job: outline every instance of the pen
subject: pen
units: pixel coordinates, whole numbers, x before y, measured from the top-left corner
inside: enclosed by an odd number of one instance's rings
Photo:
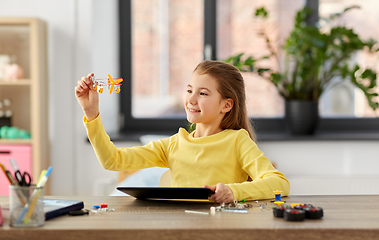
[[[6,169],[2,163],[0,163],[0,166],[2,170],[8,179],[8,181],[9,181],[11,185],[16,186],[20,186],[16,180],[14,180],[14,179],[8,170],[6,170]],[[25,205],[27,200],[26,199],[25,195],[22,192],[16,191],[17,195],[19,198],[20,202],[24,205]]]
[[[198,214],[209,215],[209,213],[208,212],[196,211],[189,210],[185,210],[185,213],[191,213]]]
[[[19,168],[15,160],[13,159],[9,159],[9,161],[14,171],[15,175],[16,179],[17,178],[16,173],[19,172]],[[14,185],[13,183],[12,185]],[[19,183],[18,185],[20,185]]]
[[[15,160],[13,159],[9,159],[9,163],[10,162],[12,167],[14,171],[15,172],[19,171],[19,168]]]
[[[46,175],[46,170],[44,170],[46,169],[42,170],[41,174],[39,176],[37,184],[38,183],[41,181],[42,177]]]
[[[33,211],[35,204],[36,203],[33,204],[34,200],[35,202],[37,201],[41,191],[41,189],[45,184],[47,181],[52,169],[51,165],[47,170],[46,173],[40,180],[37,184],[36,188],[33,192],[29,200],[25,205],[16,223],[19,224],[24,217],[28,210],[29,211],[28,213],[29,217],[25,219],[24,223],[27,223],[31,214]]]
[[[40,175],[39,179],[37,183],[41,181],[42,177],[46,174],[46,170],[45,169],[43,170],[42,171]]]
[[[8,170],[6,170],[6,169],[2,163],[0,163],[0,166],[2,170],[6,176],[11,185],[17,186],[18,184],[14,179]]]
[[[36,196],[33,200],[25,217],[24,222],[26,224],[28,223],[31,216],[34,208],[36,204],[39,197],[41,191],[39,191]],[[42,170],[38,183],[39,183],[46,174],[47,171],[46,170]]]

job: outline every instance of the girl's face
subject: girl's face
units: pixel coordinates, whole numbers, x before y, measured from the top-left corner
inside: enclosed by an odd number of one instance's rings
[[[190,82],[187,87],[187,94],[185,100],[185,108],[187,116],[187,120],[192,123],[208,125],[207,126],[219,127],[222,120],[226,112],[230,110],[226,110],[226,106],[230,100],[223,99],[218,91],[218,83],[214,78],[207,74],[203,74],[201,75],[196,72],[194,72],[191,78]]]

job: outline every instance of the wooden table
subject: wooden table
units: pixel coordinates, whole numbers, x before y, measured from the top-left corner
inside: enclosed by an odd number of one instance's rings
[[[324,217],[320,220],[306,220],[302,222],[288,222],[278,218],[274,218],[271,208],[275,205],[268,201],[252,202],[254,206],[248,213],[234,213],[218,212],[214,215],[208,215],[185,213],[185,210],[205,211],[209,212],[210,207],[218,204],[193,202],[155,201],[141,201],[128,196],[122,197],[45,197],[55,199],[64,199],[83,200],[86,208],[90,209],[94,205],[106,203],[116,212],[94,213],[82,216],[63,216],[46,221],[44,226],[39,228],[9,228],[9,213],[8,209],[3,209],[4,224],[0,229],[0,239],[51,239],[55,240],[62,239],[187,239],[195,240],[200,239],[227,239],[252,240],[257,239],[261,240],[272,239],[278,240],[283,239],[341,239],[345,240],[352,239],[379,239],[379,195],[373,195],[361,196],[354,195],[350,196],[291,196],[282,199],[288,203],[309,203],[324,209]],[[0,204],[6,208],[8,204],[8,197],[0,196]],[[269,210],[261,210],[259,207],[263,202],[267,202]]]

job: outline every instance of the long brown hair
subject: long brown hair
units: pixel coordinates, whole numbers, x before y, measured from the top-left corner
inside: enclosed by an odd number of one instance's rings
[[[247,115],[246,99],[245,86],[244,80],[239,70],[235,67],[229,64],[219,61],[213,61],[207,60],[198,64],[194,71],[200,74],[207,74],[215,78],[218,83],[218,91],[223,99],[232,99],[234,103],[233,107],[230,111],[226,113],[220,125],[221,129],[231,129],[235,130],[244,129],[248,132],[251,139],[255,142],[255,133],[251,123]],[[194,124],[191,128],[195,128]]]

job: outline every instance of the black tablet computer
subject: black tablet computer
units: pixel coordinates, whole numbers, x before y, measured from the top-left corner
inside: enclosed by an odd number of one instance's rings
[[[214,193],[213,191],[207,188],[189,188],[183,187],[185,188],[169,187],[117,187],[117,190],[121,191],[134,197],[138,199],[179,199],[202,200],[207,200],[209,196],[213,195]]]

